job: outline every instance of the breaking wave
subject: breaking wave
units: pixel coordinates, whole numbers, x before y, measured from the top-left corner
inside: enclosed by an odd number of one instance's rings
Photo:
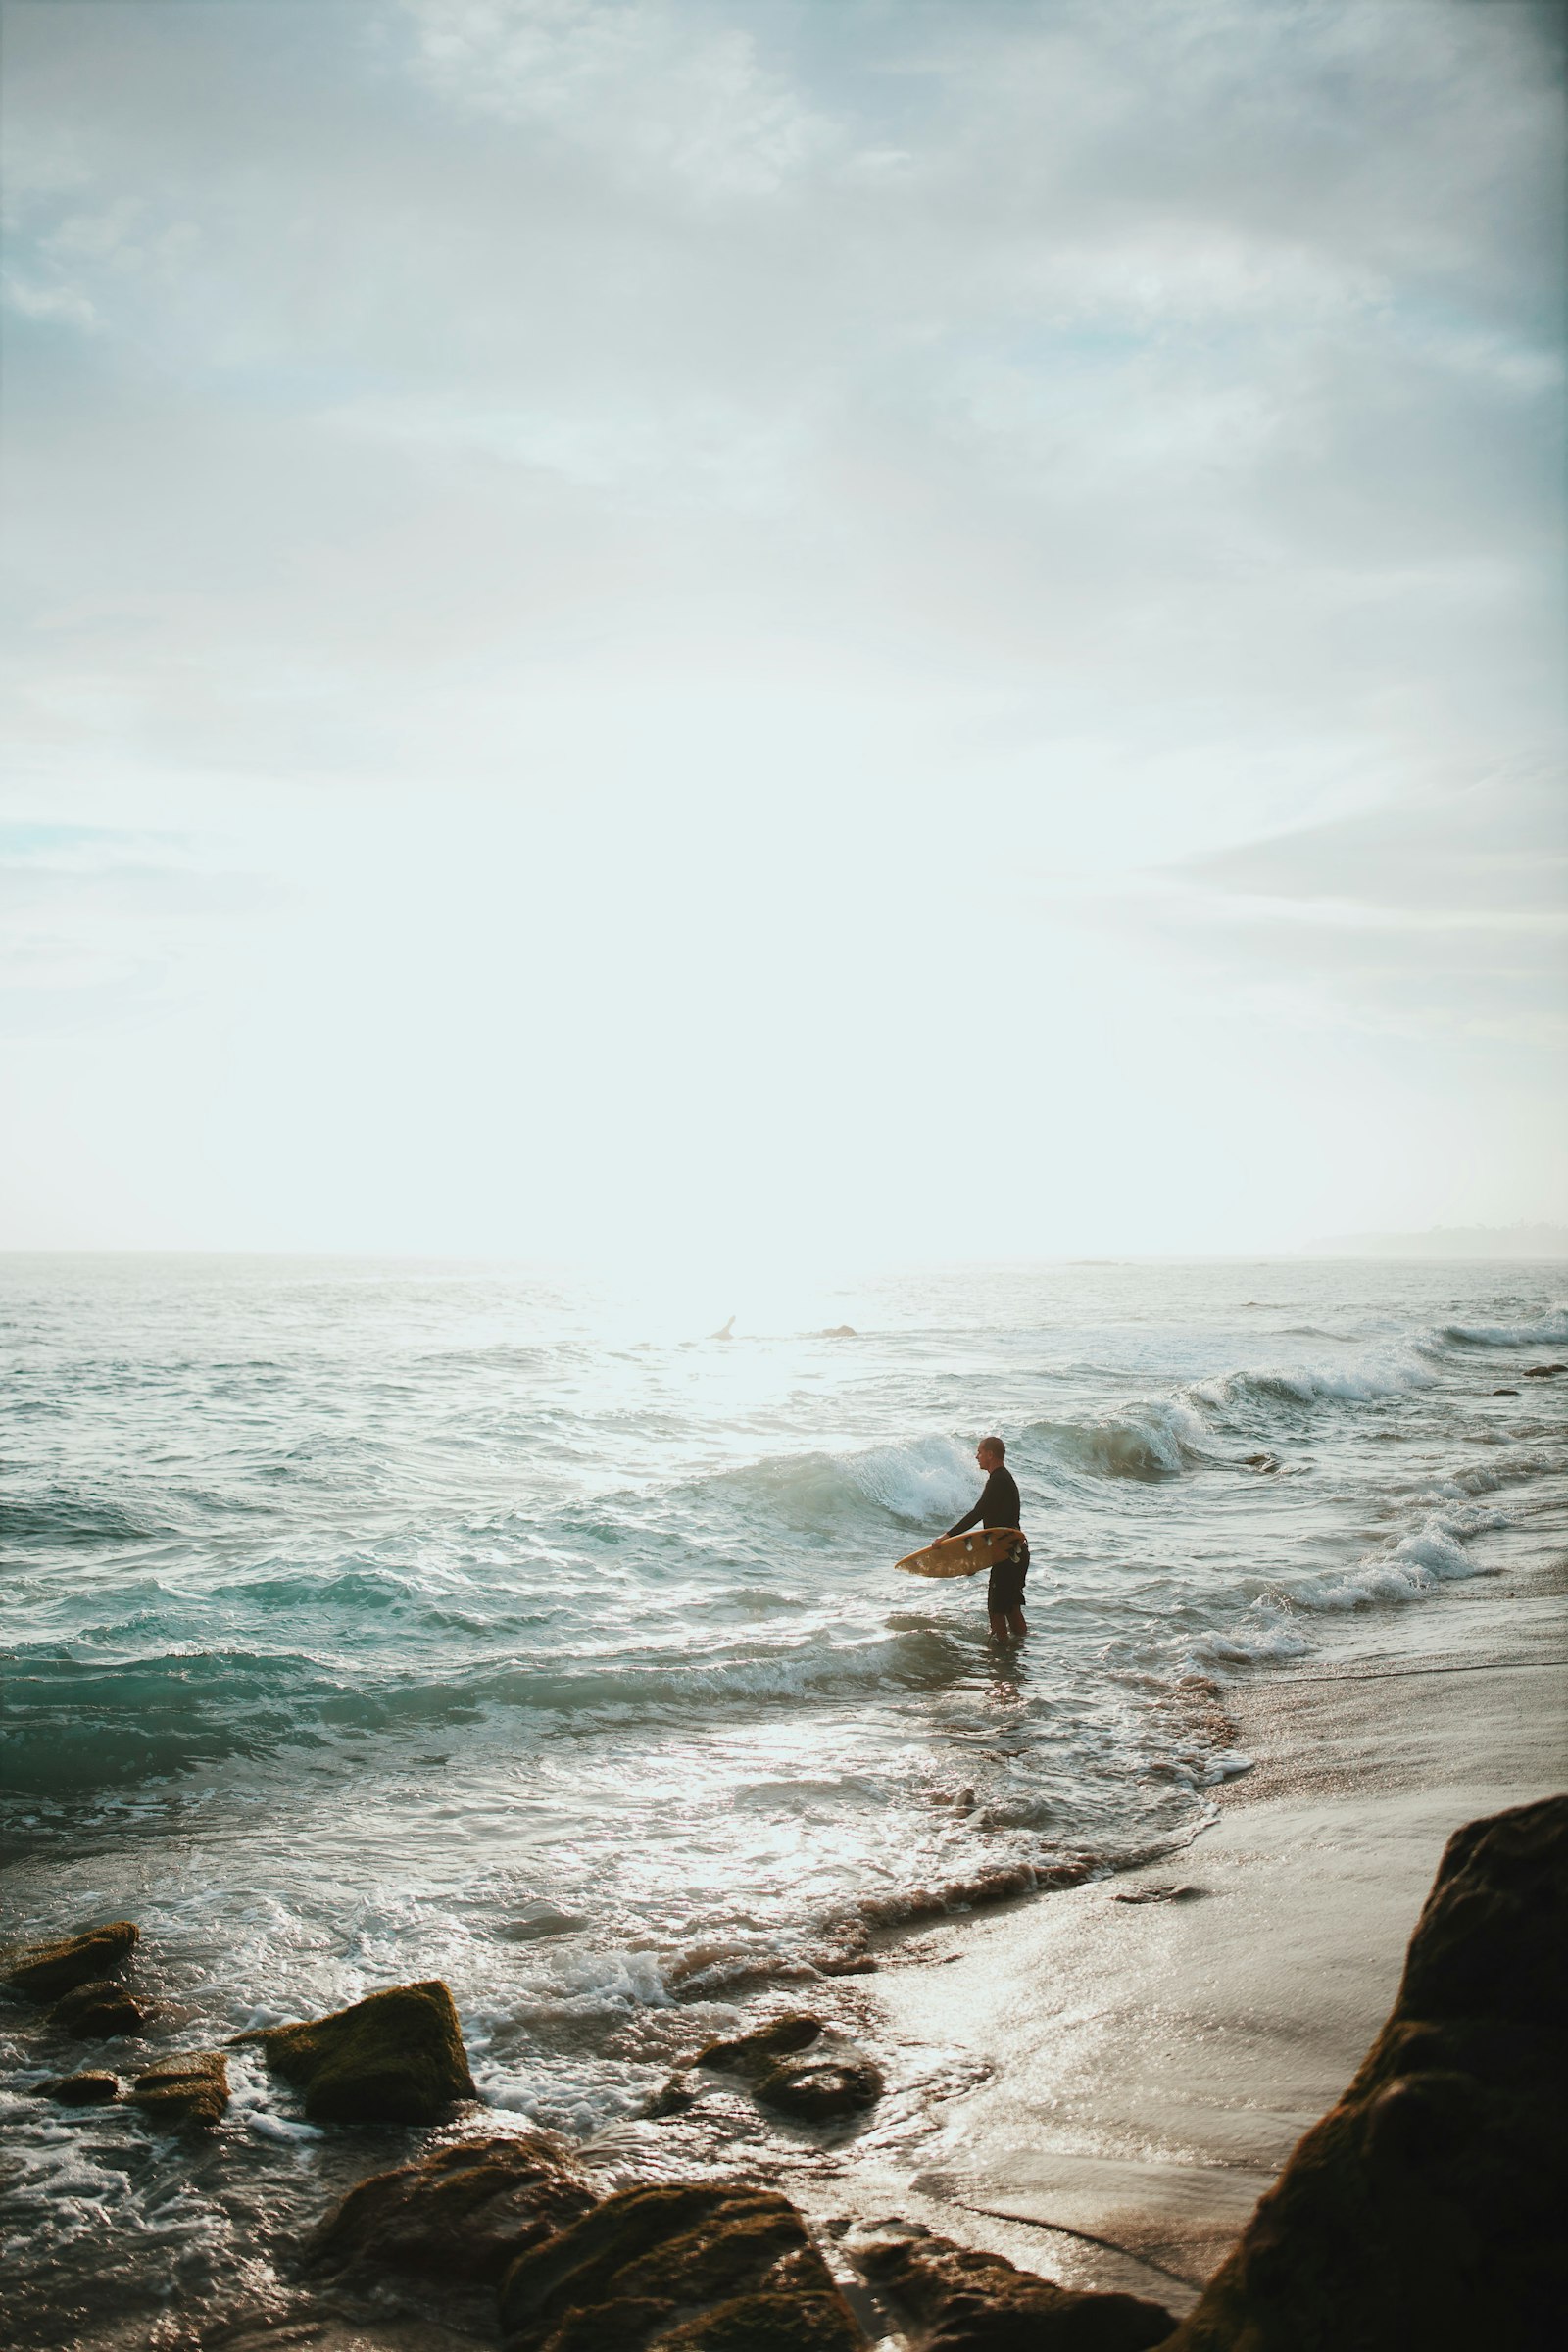
[[[1451,1323],[1442,1326],[1440,1338],[1451,1345],[1497,1348],[1547,1346],[1568,1346],[1568,1306],[1554,1308],[1534,1322],[1462,1324]]]
[[[1034,1422],[1025,1436],[1042,1443],[1072,1467],[1100,1477],[1155,1482],[1174,1478],[1208,1456],[1203,1446],[1207,1432],[1197,1414],[1176,1399],[1150,1404],[1132,1413],[1085,1422]]]
[[[938,1437],[902,1446],[883,1446],[848,1455],[820,1452],[769,1457],[756,1464],[721,1473],[710,1483],[743,1505],[760,1505],[785,1525],[813,1532],[842,1530],[846,1513],[862,1515],[868,1511],[910,1528],[931,1528],[957,1515],[973,1500],[976,1482],[972,1454],[955,1440]]]
[[[656,1723],[680,1717],[705,1725],[725,1709],[747,1711],[809,1697],[851,1699],[858,1693],[937,1691],[954,1684],[968,1667],[967,1651],[937,1628],[911,1625],[860,1642],[805,1642],[738,1654],[481,1666],[454,1676],[350,1681],[300,1657],[207,1651],[108,1664],[46,1656],[15,1659],[8,1668],[0,1777],[16,1792],[62,1795],[172,1777],[229,1759],[261,1756],[281,1747],[321,1747],[343,1738],[477,1727],[490,1715],[515,1710],[590,1722]]]

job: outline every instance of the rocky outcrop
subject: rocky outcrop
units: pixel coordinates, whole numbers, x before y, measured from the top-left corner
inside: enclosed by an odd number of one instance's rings
[[[631,2189],[610,2198],[562,2233],[522,2255],[507,2270],[499,2308],[507,2352],[863,2352],[863,2337],[793,2204],[776,2192],[737,2185],[690,2184]]]
[[[117,2077],[110,2073],[93,2071],[80,2073],[47,2082],[39,2086],[39,2094],[67,2107],[88,2107],[112,2103],[120,2097],[121,2085]]]
[[[418,2273],[459,2282],[495,2283],[515,2256],[580,2218],[596,2202],[595,2193],[576,2172],[564,2142],[545,2133],[472,2139],[437,2150],[414,2165],[369,2178],[354,2188],[327,2221],[312,2252],[316,2261],[333,2267]]]
[[[106,1980],[79,1984],[64,1995],[50,2011],[49,2024],[78,2039],[140,2035],[153,2013],[121,1984]]]
[[[1395,2010],[1345,2096],[1302,2140],[1172,2344],[1169,2352],[1380,2352],[1407,2344],[1428,2352],[1475,2352],[1481,2346],[1539,2352],[1560,2341],[1568,2296],[1568,2260],[1560,2211],[1563,2089],[1568,2080],[1568,1796],[1545,1800],[1470,1824],[1451,1838],[1412,1938]]]
[[[378,1991],[346,2009],[309,2023],[256,2031],[236,2037],[237,2043],[260,2043],[271,2069],[303,2090],[306,2114],[314,2122],[368,2122],[420,2125],[438,2122],[457,2102],[476,2097],[454,2005],[447,1986],[437,1980]]]
[[[746,2035],[710,2043],[696,2056],[695,2065],[741,2075],[760,2103],[799,2121],[827,2122],[870,2107],[882,2094],[885,2080],[875,2063],[810,2013],[787,2012]],[[661,2097],[669,2098],[673,2084]]]
[[[164,2129],[216,2126],[229,2100],[226,2063],[220,2052],[181,2053],[160,2067],[136,2076],[128,2096],[152,2124]]]
[[[1143,2352],[1170,2338],[1177,2323],[1164,2307],[1122,2293],[1094,2293],[1069,2289],[1018,2269],[1004,2258],[963,2249],[941,2237],[875,2241],[855,2250],[853,2259],[876,2293],[892,2305],[906,2330],[911,2321],[922,2352]]]
[[[71,1937],[23,1947],[12,1952],[0,1966],[6,1985],[36,2001],[56,2001],[75,1988],[120,1975],[128,1964],[140,1934],[135,1924],[121,1920],[82,1933]]]

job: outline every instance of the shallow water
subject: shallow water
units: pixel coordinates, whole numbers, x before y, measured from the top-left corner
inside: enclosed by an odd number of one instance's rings
[[[378,1984],[441,1974],[459,2000],[480,2088],[499,2107],[584,2134],[634,2111],[690,2032],[689,2003],[721,2003],[767,1967],[802,1968],[926,1895],[1010,1872],[1111,1867],[1190,1838],[1245,1758],[1216,1745],[1196,1679],[1278,1671],[1484,1567],[1474,1536],[1560,1503],[1568,1476],[1567,1381],[1528,1380],[1526,1366],[1568,1357],[1562,1268],[1299,1262],[934,1269],[739,1304],[733,1339],[696,1337],[692,1308],[518,1269],[312,1261],[0,1260],[10,1413],[0,1491],[5,1565],[4,1843],[11,1927],[40,1934],[126,1911],[186,2044],[347,2001]],[[0,2014],[13,2179],[10,2257],[78,2319],[98,2297],[198,2300],[239,2261],[264,2292],[274,2239],[319,2204],[323,2147],[247,2060],[232,2120],[199,2163],[153,2145],[125,2114],[65,2120],[26,2095],[62,2059],[16,2009]],[[973,1443],[992,1428],[1005,1436],[1033,1547],[1023,1652],[989,1643],[980,1586],[900,1578],[891,1563],[950,1523],[978,1492]]]

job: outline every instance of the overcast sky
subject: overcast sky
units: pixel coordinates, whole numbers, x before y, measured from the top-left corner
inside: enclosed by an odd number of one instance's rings
[[[9,0],[4,9],[6,646],[0,1245],[877,1257],[1254,1250],[1331,1231],[1561,1216],[1565,1187],[1561,11],[1493,0]]]

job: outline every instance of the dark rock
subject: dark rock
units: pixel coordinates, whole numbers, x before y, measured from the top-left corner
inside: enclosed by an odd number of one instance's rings
[[[41,2085],[38,2093],[64,2106],[82,2107],[112,2103],[120,2097],[121,2085],[117,2077],[107,2072],[82,2072],[68,2077],[56,2079]]]
[[[1558,1363],[1552,1363],[1544,1365],[1527,1367],[1522,1377],[1533,1379],[1548,1379],[1556,1376],[1567,1370],[1568,1366]]]
[[[1496,1388],[1491,1393],[1495,1396],[1516,1397],[1520,1393],[1516,1388]]]
[[[1245,1465],[1260,1472],[1275,1472],[1282,1466],[1278,1456],[1266,1451],[1258,1451],[1244,1457]]]
[[[743,2036],[708,2044],[694,2062],[701,2067],[736,2072],[747,2080],[760,2103],[801,2121],[822,2121],[860,2110],[874,2103],[882,2094],[884,2080],[875,2063],[826,2029],[822,2020],[808,2013],[788,2011]]]
[[[831,1955],[823,1958],[816,1963],[818,1974],[830,1978],[867,1975],[879,1972],[881,1964],[874,1956],[863,1954]]]
[[[685,2073],[678,2069],[648,2101],[643,2110],[644,2116],[652,2120],[658,2120],[689,2110],[695,2103],[696,2095]]]
[[[51,2009],[48,2023],[74,2037],[82,2039],[140,2035],[152,2015],[151,2010],[122,1985],[111,1981],[82,1984],[64,1995]]]
[[[514,2257],[590,2211],[597,2197],[574,2168],[564,2143],[546,2133],[472,2139],[436,2150],[414,2165],[368,2179],[353,2189],[327,2221],[313,2250],[316,2260],[338,2267],[369,2267],[419,2272],[460,2281],[494,2283]]]
[[[11,1953],[4,1964],[4,1982],[13,1988],[38,2001],[53,2001],[78,1986],[118,1976],[127,1966],[140,1934],[134,1923],[120,1921],[93,1929],[72,1937],[24,1947]]]
[[[744,2074],[759,2073],[782,2057],[799,2051],[818,2040],[824,2030],[823,2020],[808,2012],[786,2012],[743,2035],[710,2042],[698,2054],[694,2063],[707,2068],[738,2071]]]
[[[193,2126],[215,2127],[227,2104],[229,2093],[225,2060],[220,2052],[181,2054],[135,2078],[128,2096],[157,2127],[172,2129]]]
[[[941,2237],[925,2236],[913,2241],[906,2237],[857,2248],[853,2257],[873,2288],[920,2323],[926,2352],[1143,2352],[1169,2339],[1177,2322],[1162,2306],[1121,2293],[1094,2293],[1064,2288],[1046,2278],[1021,2271],[1004,2258],[963,2249]]]
[[[780,2060],[763,2071],[754,2085],[759,2102],[800,2121],[820,2122],[860,2111],[874,2104],[882,2095],[885,2080],[876,2064],[859,2052],[844,2048]]]
[[[309,2023],[252,2032],[236,2037],[237,2043],[259,2042],[273,2070],[303,2089],[306,2113],[313,2121],[427,2124],[440,2120],[456,2102],[476,2097],[451,1994],[443,1982],[431,1981],[377,1992],[344,2010]]]
[[[499,2311],[507,2352],[862,2352],[864,2339],[792,2203],[774,2191],[708,2183],[632,2189],[613,2196],[558,2235],[520,2255],[507,2271]]]
[[[1560,2342],[1568,2275],[1560,2203],[1563,2083],[1568,2080],[1568,1795],[1544,1800],[1470,1824],[1451,1838],[1412,1937],[1395,2009],[1345,2096],[1302,2140],[1172,2344],[1171,2352],[1367,2352],[1407,2344],[1428,2352],[1475,2352],[1478,2346],[1536,2352]]]

